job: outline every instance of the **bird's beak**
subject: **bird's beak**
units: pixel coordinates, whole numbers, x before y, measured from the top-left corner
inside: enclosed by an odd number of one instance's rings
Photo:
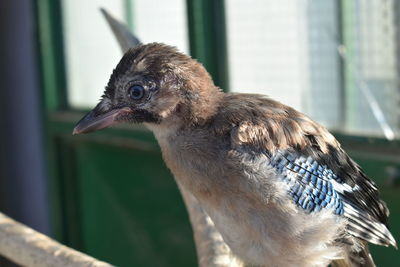
[[[98,130],[109,127],[117,123],[119,118],[122,116],[132,112],[131,108],[125,107],[123,108],[117,108],[102,114],[98,114],[95,110],[96,108],[84,116],[76,125],[73,131],[73,134],[80,134],[92,132]]]

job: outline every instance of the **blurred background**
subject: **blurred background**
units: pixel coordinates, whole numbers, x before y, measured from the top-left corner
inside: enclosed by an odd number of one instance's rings
[[[378,185],[391,211],[390,223],[393,236],[400,241],[400,2],[395,0],[338,0],[334,1],[302,0],[251,0],[164,0],[1,0],[0,9],[0,211],[66,244],[98,258],[119,266],[196,266],[195,249],[186,211],[173,179],[163,163],[159,149],[151,133],[141,126],[122,126],[89,135],[71,136],[73,126],[99,99],[113,69],[122,55],[114,37],[99,10],[101,6],[126,24],[144,42],[163,42],[177,47],[203,63],[221,88],[233,92],[263,93],[304,112],[331,130],[349,153]],[[400,253],[394,249],[370,246],[378,266],[398,266]]]

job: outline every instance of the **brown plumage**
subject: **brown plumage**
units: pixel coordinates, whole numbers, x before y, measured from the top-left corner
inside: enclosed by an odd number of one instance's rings
[[[201,206],[210,217],[226,243],[235,254],[247,263],[268,266],[324,266],[333,261],[346,266],[373,263],[365,241],[383,245],[397,245],[387,228],[388,209],[379,196],[376,186],[348,156],[337,141],[326,129],[303,114],[291,108],[262,95],[224,93],[214,85],[212,79],[201,64],[169,46],[154,43],[133,48],[127,52],[112,74],[102,100],[95,109],[83,118],[74,129],[74,133],[84,133],[110,126],[119,122],[144,123],[155,135],[161,147],[164,159],[177,181]]]

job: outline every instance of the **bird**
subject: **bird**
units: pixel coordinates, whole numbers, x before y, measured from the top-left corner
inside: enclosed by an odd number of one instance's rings
[[[378,187],[347,154],[336,139],[327,129],[304,114],[265,95],[224,92],[214,84],[213,79],[201,63],[172,46],[160,43],[148,43],[129,49],[114,69],[99,103],[76,124],[72,134],[89,133],[121,123],[143,123],[156,137],[166,164],[180,185],[193,195],[212,220],[224,241],[235,255],[247,264],[261,266],[369,266],[376,266],[368,249],[368,243],[397,247],[397,243],[388,228],[389,211],[384,201],[380,199]]]

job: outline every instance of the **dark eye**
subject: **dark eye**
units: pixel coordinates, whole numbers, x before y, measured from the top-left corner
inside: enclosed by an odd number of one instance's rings
[[[131,98],[135,100],[139,100],[139,99],[143,98],[144,94],[145,94],[145,90],[144,90],[143,86],[139,85],[133,85],[128,89],[128,93],[130,97]]]

